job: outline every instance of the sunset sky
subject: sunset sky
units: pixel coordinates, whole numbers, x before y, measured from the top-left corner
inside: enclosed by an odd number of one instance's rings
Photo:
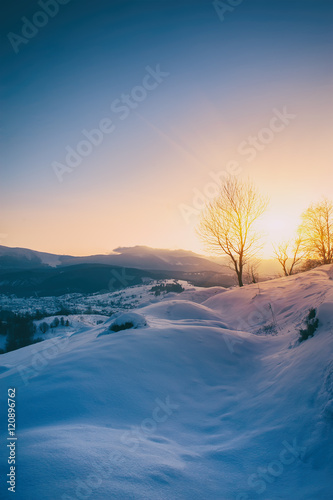
[[[270,241],[289,237],[297,225],[299,215],[308,205],[324,196],[333,199],[332,146],[333,118],[333,2],[326,0],[244,0],[221,18],[210,0],[88,1],[62,0],[59,10],[38,32],[18,44],[17,38],[2,35],[3,77],[1,89],[1,146],[2,150],[0,244],[50,252],[80,255],[111,252],[115,247],[141,245],[163,248],[182,248],[200,252],[204,251],[194,231],[201,195],[214,192],[213,182],[232,162],[240,177],[251,178],[260,191],[270,197],[270,207],[260,226]],[[43,2],[17,0],[3,7],[2,32],[23,36],[24,18],[42,23],[45,16],[35,16]],[[67,172],[57,175],[54,169],[55,162],[65,165],[66,147],[76,149],[90,131],[102,123],[106,126],[100,143],[81,150],[88,153],[75,168],[67,165]],[[256,147],[246,144],[260,136]],[[269,242],[264,254],[269,257]]]

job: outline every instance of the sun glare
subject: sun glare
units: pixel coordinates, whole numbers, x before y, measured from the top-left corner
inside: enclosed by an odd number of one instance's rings
[[[271,211],[267,211],[263,216],[258,223],[258,228],[259,232],[262,232],[265,242],[263,249],[263,258],[271,258],[273,255],[273,247],[284,241],[288,241],[294,237],[299,223],[298,219],[286,213],[278,213]]]

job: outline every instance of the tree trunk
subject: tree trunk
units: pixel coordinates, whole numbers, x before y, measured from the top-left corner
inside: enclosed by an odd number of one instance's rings
[[[238,271],[237,274],[238,281],[239,287],[243,287],[242,271],[242,269]]]

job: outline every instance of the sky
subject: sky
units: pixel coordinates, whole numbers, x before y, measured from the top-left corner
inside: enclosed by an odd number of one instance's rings
[[[195,231],[201,207],[216,193],[216,184],[225,178],[225,173],[252,180],[260,192],[270,197],[270,205],[260,227],[266,236],[265,257],[272,253],[271,242],[292,237],[303,210],[323,196],[333,199],[332,149],[333,113],[332,92],[333,2],[328,0],[252,0],[214,3],[206,0],[112,1],[45,0],[35,1],[18,0],[3,6],[1,49],[3,64],[1,87],[1,111],[0,244],[56,253],[82,255],[110,252],[118,246],[148,245],[157,248],[182,248],[202,253],[204,249]]]

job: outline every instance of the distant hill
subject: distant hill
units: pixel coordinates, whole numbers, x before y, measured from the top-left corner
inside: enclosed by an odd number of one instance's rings
[[[14,294],[21,297],[28,297],[36,294],[40,296],[62,295],[68,293],[91,293],[121,289],[125,287],[143,283],[144,278],[159,279],[182,279],[188,281],[197,286],[230,286],[234,284],[232,273],[228,267],[212,261],[194,253],[182,250],[161,250],[140,246],[129,248],[119,248],[109,255],[96,255],[81,257],[51,254],[28,249],[0,246],[0,294]]]
[[[185,280],[196,286],[218,286],[229,287],[233,285],[234,281],[232,276],[211,271],[193,272],[155,270],[151,271],[117,266],[109,266],[101,264],[76,264],[78,265],[53,268],[48,267],[33,269],[24,269],[0,273],[0,294],[13,294],[19,297],[44,296],[58,296],[70,293],[81,293],[88,294],[98,292],[108,292],[144,283],[146,278],[157,280],[166,279]]]
[[[0,271],[10,271],[26,269],[49,268],[53,268],[83,264],[100,264],[134,268],[148,270],[166,270],[171,271],[194,272],[208,271],[217,272],[223,272],[230,274],[228,267],[221,263],[214,262],[209,259],[189,251],[181,250],[177,250],[155,249],[143,246],[127,247],[115,249],[112,253],[79,257],[64,255],[58,255],[21,248],[15,248],[0,246]]]
[[[208,258],[186,250],[177,250],[155,249],[144,246],[126,247],[119,247],[109,254],[78,257],[74,256],[53,254],[21,248],[15,248],[0,246],[0,293],[17,295],[23,297],[37,294],[41,296],[54,295],[60,295],[68,293],[92,293],[110,289],[110,279],[114,289],[118,289],[133,285],[142,283],[145,277],[153,279],[180,279],[188,281],[197,286],[221,286],[228,287],[235,284],[233,271],[227,266],[226,258]],[[259,271],[261,280],[277,275],[280,270],[274,261],[263,260]],[[129,280],[122,278],[127,275],[134,277]]]

